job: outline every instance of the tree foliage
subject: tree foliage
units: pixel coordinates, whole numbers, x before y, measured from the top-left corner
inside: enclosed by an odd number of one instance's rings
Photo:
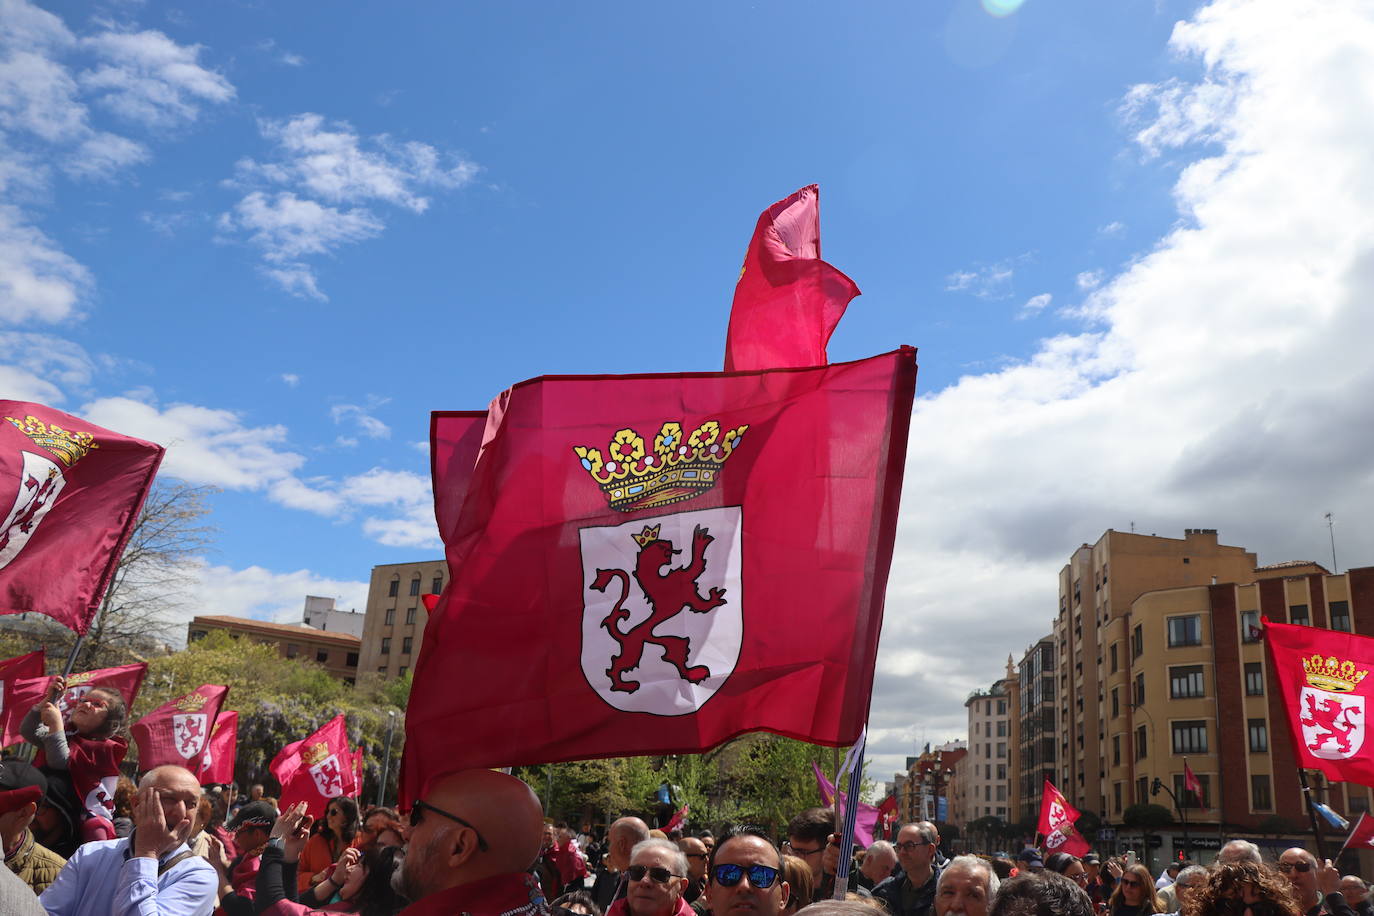
[[[1130,806],[1125,809],[1122,816],[1122,822],[1124,826],[1149,830],[1165,827],[1174,823],[1173,813],[1166,807],[1150,803],[1138,803]]]

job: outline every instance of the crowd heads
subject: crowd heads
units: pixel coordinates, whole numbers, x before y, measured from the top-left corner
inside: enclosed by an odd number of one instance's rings
[[[948,862],[938,875],[935,902],[935,916],[987,916],[990,906],[1000,887],[1000,881],[988,860],[966,855],[956,857]]]

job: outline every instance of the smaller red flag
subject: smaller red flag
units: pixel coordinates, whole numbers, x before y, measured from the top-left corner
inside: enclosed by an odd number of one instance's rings
[[[228,784],[233,782],[236,754],[238,715],[236,711],[228,710],[220,713],[215,719],[208,746],[202,756],[200,769],[198,774],[201,785]]]
[[[67,677],[67,688],[56,703],[65,718],[71,706],[94,687],[117,689],[123,697],[127,707],[132,708],[147,668],[146,662],[132,665],[75,673]],[[15,679],[8,682],[3,717],[3,735],[0,739],[0,744],[7,745],[21,741],[20,724],[31,708],[45,699],[55,676],[37,676],[30,678]]]
[[[1079,833],[1074,825],[1081,813],[1070,805],[1048,778],[1044,781],[1042,805],[1038,830],[1044,837],[1044,846],[1046,853],[1064,852],[1077,856],[1082,856],[1091,850],[1091,846]]]
[[[1200,781],[1193,772],[1185,759],[1184,764],[1184,785],[1187,790],[1193,793],[1199,805],[1206,807],[1206,803],[1203,795],[1203,789]]]
[[[214,723],[229,687],[217,685],[203,685],[194,691],[165,703],[138,720],[130,730],[139,750],[139,770],[144,771],[167,764],[183,766],[195,773],[200,771],[202,757],[207,748]]]
[[[44,651],[40,650],[31,653],[0,661],[0,721],[4,716],[5,712],[13,706],[10,687],[13,682],[22,679],[42,677],[44,667]],[[21,711],[20,718],[28,711],[27,707]]]
[[[678,810],[674,813],[665,827],[661,828],[667,833],[676,829],[681,829],[685,821],[686,816],[689,812],[689,806],[685,804]]]
[[[1374,820],[1362,812],[1338,854],[1349,848],[1367,851],[1374,849]]]
[[[344,717],[341,713],[304,740],[287,744],[270,763],[269,769],[283,786],[279,805],[282,810],[302,801],[308,802],[308,812],[317,819],[323,817],[328,802],[331,798],[356,795],[354,759],[348,745]]]

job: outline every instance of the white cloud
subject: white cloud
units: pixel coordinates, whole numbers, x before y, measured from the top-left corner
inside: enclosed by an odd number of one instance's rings
[[[37,321],[51,323],[69,320],[76,316],[78,305],[91,289],[91,279],[88,270],[64,252],[44,233],[29,223],[18,208],[0,204],[0,322],[17,324]]]
[[[225,615],[288,623],[300,623],[303,618],[304,599],[308,595],[335,597],[337,609],[363,611],[366,606],[368,583],[364,581],[332,579],[307,570],[276,572],[258,566],[236,569],[226,566],[201,563],[194,569],[198,584],[195,591],[199,597],[194,610],[181,615],[186,623],[196,614]],[[177,635],[181,641],[185,638],[184,628]]]
[[[1025,302],[1021,308],[1017,316],[1019,318],[1025,318],[1032,317],[1039,314],[1052,303],[1052,295],[1049,293],[1043,293],[1032,297]]]
[[[293,67],[303,67],[306,61],[304,57],[298,54],[290,52],[284,52],[279,59],[283,64]]]
[[[1324,557],[1328,549],[1322,513],[1330,509],[1351,519],[1368,514],[1368,456],[1374,449],[1374,376],[1365,351],[1374,326],[1374,183],[1367,152],[1374,147],[1374,96],[1348,87],[1374,84],[1374,10],[1364,4],[1302,0],[1215,0],[1173,30],[1172,50],[1202,65],[1199,79],[1130,89],[1125,107],[1134,117],[1132,139],[1148,157],[1173,148],[1182,166],[1173,190],[1179,224],[1121,272],[1104,275],[1088,301],[1093,330],[1044,340],[1034,358],[921,397],[913,414],[905,491],[873,707],[877,772],[897,767],[919,737],[935,742],[965,734],[964,696],[1000,677],[1006,660],[1049,631],[1057,605],[1057,573],[1074,549],[1112,527],[1180,537],[1185,527],[1216,527],[1225,542],[1258,551],[1261,562]],[[1374,562],[1374,530],[1352,523],[1343,527],[1342,556],[1355,566]],[[967,650],[973,643],[985,648],[975,661]]]
[[[971,269],[955,271],[945,277],[945,290],[951,292],[967,292],[981,299],[994,300],[1006,299],[1014,294],[1013,280],[1016,266],[1031,259],[1028,253],[990,264],[977,265]]]
[[[295,388],[300,384],[300,376],[293,373],[283,373],[280,377],[283,382],[289,387]]]
[[[382,401],[365,408],[359,405],[347,404],[332,405],[330,412],[332,418],[336,424],[348,421],[353,423],[363,435],[375,439],[385,439],[390,437],[391,431],[387,425],[368,412],[386,401]]]
[[[1101,284],[1104,276],[1104,272],[1100,270],[1092,270],[1078,273],[1075,279],[1075,283],[1079,290],[1088,291],[1096,288]]]
[[[1101,236],[1112,238],[1124,236],[1126,229],[1126,224],[1120,221],[1113,221],[1099,228],[1098,232]]]
[[[82,347],[70,341],[48,334],[9,331],[0,333],[0,362],[14,372],[23,372],[43,381],[43,385],[57,393],[48,398],[41,399],[46,402],[63,400],[62,391],[79,391],[89,385],[96,371],[97,363]],[[0,391],[10,390],[0,385]]]
[[[79,81],[83,89],[97,95],[99,102],[124,118],[151,127],[167,127],[196,120],[203,103],[226,103],[235,97],[234,87],[223,76],[199,65],[200,45],[178,45],[161,31],[148,30],[140,32],[107,31],[83,40],[81,45],[106,62],[79,75]]]

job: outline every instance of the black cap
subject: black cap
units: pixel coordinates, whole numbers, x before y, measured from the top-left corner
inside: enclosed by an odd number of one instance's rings
[[[239,809],[226,826],[231,831],[235,831],[243,826],[257,826],[269,829],[273,826],[278,816],[275,807],[266,801],[248,802]]]
[[[1017,854],[1016,861],[1026,861],[1031,867],[1043,867],[1044,863],[1040,851],[1033,847],[1026,847]]]

